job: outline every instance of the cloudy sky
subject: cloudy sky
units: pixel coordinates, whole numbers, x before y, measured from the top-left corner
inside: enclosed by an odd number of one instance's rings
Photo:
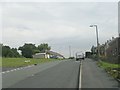
[[[71,52],[72,54],[79,51],[89,51],[92,45],[96,45],[96,38],[95,27],[92,28],[88,27],[92,24],[94,24],[98,25],[99,35],[99,40],[102,45],[106,40],[111,39],[111,37],[117,37],[118,35],[118,7],[118,3],[116,2],[20,2],[18,3],[3,3],[2,6],[2,43],[6,45],[8,45],[12,47],[17,47],[21,46],[25,43],[32,43],[37,45],[43,43],[48,43],[52,48],[52,50],[60,53],[66,56],[69,56],[69,46],[71,46]]]

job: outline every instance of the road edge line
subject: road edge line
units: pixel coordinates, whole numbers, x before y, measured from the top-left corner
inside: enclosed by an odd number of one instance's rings
[[[80,69],[79,76],[79,89],[81,89],[82,85],[82,61],[81,60],[80,65],[79,69],[80,67],[79,71]]]
[[[11,72],[20,70],[32,67],[35,65],[28,65],[30,66],[16,68],[14,69],[9,70],[1,72],[0,73],[5,74]]]

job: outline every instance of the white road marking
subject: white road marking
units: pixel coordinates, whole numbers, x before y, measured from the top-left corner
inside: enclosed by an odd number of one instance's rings
[[[6,72],[1,72],[4,74]]]
[[[22,69],[24,68],[19,68]]]
[[[81,60],[80,70],[79,83],[79,89],[83,88],[82,87],[82,62]]]
[[[4,74],[7,73],[15,71],[20,70],[27,68],[33,67],[35,65],[30,65],[32,66],[29,66],[18,68],[7,71],[1,72],[0,73]]]
[[[17,69],[14,69],[15,72]]]
[[[18,70],[20,70],[20,68],[15,69]]]
[[[9,72],[11,71],[7,71],[5,72]]]
[[[34,76],[34,74],[30,75],[33,76]]]
[[[9,71],[15,71],[13,70],[15,69],[11,70]]]

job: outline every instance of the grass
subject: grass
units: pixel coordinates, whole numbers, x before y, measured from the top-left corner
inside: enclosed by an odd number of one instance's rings
[[[0,60],[1,64],[2,62],[2,67],[19,67],[31,65],[36,64],[44,63],[52,61],[60,60],[62,59],[40,59],[26,58],[2,58],[2,60]],[[27,62],[26,64],[25,60],[30,60],[30,62]]]
[[[2,57],[0,57],[0,66],[2,66]]]
[[[98,63],[99,66],[105,69],[108,68],[120,68],[120,65],[118,64],[112,64],[107,62],[101,61]]]
[[[119,75],[120,71],[118,69],[120,68],[120,64],[113,64],[106,62],[101,61],[97,63],[99,64],[98,65],[106,70],[111,76],[115,78],[120,79],[120,73]]]

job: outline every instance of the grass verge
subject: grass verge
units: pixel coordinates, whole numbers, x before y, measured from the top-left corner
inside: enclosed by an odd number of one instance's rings
[[[120,79],[120,64],[112,64],[107,62],[101,61],[99,61],[98,64],[98,66],[104,68],[106,71],[108,73],[112,76],[117,79]]]
[[[107,62],[101,61],[100,62],[99,60],[98,65],[105,69],[108,68],[120,68],[120,65],[118,64],[112,64]]]
[[[62,59],[40,59],[26,58],[2,58],[2,61],[0,61],[2,63],[2,67],[21,67],[30,65],[37,64],[44,63],[52,61],[60,60]],[[29,62],[24,62],[26,61],[31,61]]]

